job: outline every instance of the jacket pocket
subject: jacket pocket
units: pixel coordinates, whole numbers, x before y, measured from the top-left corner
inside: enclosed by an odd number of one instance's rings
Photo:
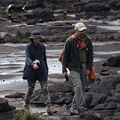
[[[33,66],[27,65],[25,65],[23,72],[23,77],[21,78],[25,79],[29,78],[32,74],[34,70],[32,67]]]

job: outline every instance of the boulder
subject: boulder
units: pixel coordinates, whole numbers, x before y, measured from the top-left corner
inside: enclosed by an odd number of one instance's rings
[[[17,2],[16,0],[0,0],[0,4],[5,5],[13,4]]]
[[[4,98],[0,98],[0,112],[4,112],[9,111],[16,109],[15,107],[8,104],[8,100]]]
[[[26,93],[19,93],[17,92],[14,94],[7,95],[4,97],[9,98],[24,98],[25,94]]]
[[[117,5],[119,1],[120,0],[111,0],[108,4],[112,9],[117,10],[118,9]]]
[[[120,3],[119,1],[116,5],[117,8],[120,9]]]
[[[119,67],[120,65],[120,56],[113,56],[109,58],[108,57],[107,64],[108,66],[117,67]]]
[[[23,6],[24,5],[11,5],[9,9],[8,10],[9,13],[18,12],[24,12],[23,8],[22,10]]]
[[[95,3],[89,3],[84,6],[85,13],[86,12],[101,12],[110,11],[110,7],[107,5],[103,3],[97,2],[93,2]]]
[[[55,20],[55,18],[53,14],[54,14],[53,10],[49,8],[42,8],[40,7],[35,9],[31,12],[33,13],[29,13],[23,14],[29,19],[27,20],[33,19],[37,20],[35,21],[38,22],[42,19],[43,22],[51,21]]]
[[[4,43],[5,42],[3,38],[0,37],[0,43]]]
[[[27,2],[25,6],[25,10],[34,9],[35,9],[39,7],[43,7],[43,0],[31,0],[27,1]]]
[[[108,76],[110,77],[106,77],[102,79],[100,84],[107,88],[109,90],[115,90],[117,84],[120,84],[120,76],[113,76],[115,77]]]

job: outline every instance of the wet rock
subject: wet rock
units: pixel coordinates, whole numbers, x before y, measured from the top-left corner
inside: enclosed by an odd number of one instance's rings
[[[86,4],[86,2],[77,2],[71,5],[71,6],[75,7],[79,7],[80,8],[80,12],[84,11],[84,7]]]
[[[117,5],[116,5],[119,10],[120,8],[120,2],[118,2]]]
[[[105,76],[110,74],[110,72],[108,71],[102,71],[98,74]]]
[[[35,9],[39,7],[43,7],[43,0],[31,0],[27,1],[27,2],[24,9],[27,10],[31,9]]]
[[[8,104],[8,100],[4,98],[0,98],[0,112],[4,112],[9,111],[16,109],[15,107]]]
[[[103,109],[108,110],[113,110],[117,109],[117,104],[114,102],[109,102],[108,105]]]
[[[18,12],[24,12],[23,8],[22,10],[23,6],[24,5],[11,5],[11,6],[8,10],[9,13]]]
[[[14,94],[4,96],[7,98],[24,98],[25,94],[26,93],[20,93],[17,92]]]
[[[38,22],[42,19],[43,22],[52,21],[56,18],[53,16],[53,10],[49,8],[42,8],[40,7],[35,9],[31,12],[33,13],[28,13],[24,14],[27,18],[27,20],[32,20],[34,18],[36,22]]]
[[[18,2],[15,0],[0,0],[0,4],[6,5],[5,4],[7,5],[12,4]]]
[[[104,86],[101,84],[97,84],[99,85],[92,84],[90,87],[92,88],[88,91],[90,92],[99,93],[103,93],[107,95],[110,95],[110,91]],[[101,88],[102,88],[102,89],[101,90]]]
[[[72,92],[73,91],[73,87],[71,81],[67,81],[63,83],[55,83],[49,87],[49,91],[53,93],[60,92],[66,93],[67,92]]]
[[[104,104],[99,104],[94,107],[93,110],[104,110],[104,108],[109,104],[107,103],[102,103]]]
[[[115,67],[119,67],[120,65],[120,56],[112,56],[114,57],[110,57],[107,61],[107,65],[110,66]]]
[[[111,0],[108,4],[112,9],[117,10],[118,9],[117,5],[119,1],[120,0]]]
[[[116,76],[112,77],[111,76],[109,77],[103,78],[100,84],[104,86],[109,90],[115,90],[116,85],[120,83],[120,76]]]
[[[0,43],[4,43],[4,39],[0,37]]]
[[[93,2],[95,3],[89,3],[84,6],[85,13],[86,12],[100,12],[105,11],[103,12],[108,11],[110,10],[110,7],[107,5],[103,3],[97,2]],[[93,4],[94,4],[94,5],[93,6]]]
[[[99,104],[104,103],[104,102],[107,98],[107,95],[102,93],[96,94],[98,93],[91,93],[92,97],[92,100],[90,105],[89,108],[92,108]],[[87,102],[87,101],[86,100],[86,102]]]

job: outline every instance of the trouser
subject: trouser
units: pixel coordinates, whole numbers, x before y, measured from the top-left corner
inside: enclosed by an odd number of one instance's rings
[[[86,63],[81,63],[82,70],[80,72],[72,71],[71,69],[70,73],[72,78],[72,81],[74,89],[74,96],[72,102],[72,106],[77,105],[77,107],[84,106],[85,106],[85,102],[84,93],[87,81],[87,77],[85,73],[86,73]]]
[[[52,105],[51,101],[48,90],[47,81],[39,81],[43,94],[43,95],[45,99],[45,104],[48,110],[49,109],[53,106]],[[25,107],[27,107],[29,105],[30,99],[31,96],[34,90],[34,89],[36,82],[37,81],[28,81],[27,79],[28,84],[28,88],[27,92],[25,96]]]

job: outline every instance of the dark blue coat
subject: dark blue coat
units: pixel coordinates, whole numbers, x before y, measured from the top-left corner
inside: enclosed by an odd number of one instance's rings
[[[31,43],[29,43],[26,47],[26,56],[25,67],[23,73],[23,79],[25,79],[33,81],[39,80],[37,81],[47,80],[48,76],[48,68],[46,59],[46,55],[45,46],[43,44],[39,43],[38,43],[37,47],[35,44]],[[39,60],[40,62],[39,69],[36,70],[34,69],[33,68],[34,63],[32,62],[36,60]]]

